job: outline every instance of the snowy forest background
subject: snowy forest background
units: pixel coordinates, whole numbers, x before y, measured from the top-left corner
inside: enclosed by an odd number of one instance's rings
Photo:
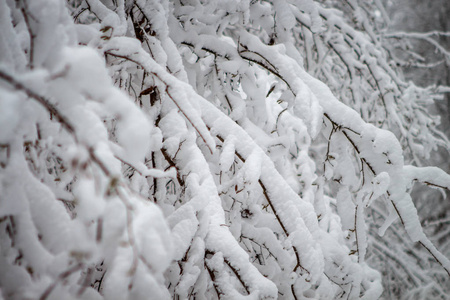
[[[450,5],[448,1],[319,0],[222,1],[184,0],[0,0],[0,299],[426,299],[450,299],[450,174],[449,154],[450,118]]]

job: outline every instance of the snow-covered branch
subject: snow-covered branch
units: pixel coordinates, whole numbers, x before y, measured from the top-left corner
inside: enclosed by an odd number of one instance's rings
[[[415,181],[434,188],[449,189],[450,176],[436,167],[416,167],[407,164],[421,161],[437,146],[448,142],[435,127],[439,121],[427,109],[427,104],[444,90],[419,88],[404,81],[381,42],[379,24],[370,7],[382,9],[380,1],[370,2],[349,1],[332,6],[326,1],[194,1],[24,0],[16,2],[0,0],[0,231],[0,292],[4,299],[34,298],[147,299],[150,295],[156,299],[306,299],[376,299],[382,296],[385,263],[399,279],[398,285],[401,290],[427,288],[435,295],[445,295],[447,287],[441,283],[443,273],[450,271],[450,262],[424,233],[419,214],[409,194]],[[437,261],[440,269],[428,267],[430,257]],[[423,246],[416,249],[410,240]]]

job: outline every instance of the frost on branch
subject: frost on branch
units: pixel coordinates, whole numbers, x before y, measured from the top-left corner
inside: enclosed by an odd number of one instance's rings
[[[448,188],[448,175],[437,168],[419,168],[405,165],[402,146],[409,148],[407,155],[424,155],[442,140],[431,131],[412,137],[405,128],[421,130],[433,122],[417,101],[402,111],[405,95],[429,97],[426,91],[405,84],[388,64],[387,54],[380,49],[368,18],[359,12],[355,24],[337,10],[312,1],[213,1],[204,4],[197,1],[54,1],[40,0],[11,2],[0,0],[1,27],[0,82],[0,176],[1,184],[0,219],[1,265],[0,285],[3,298],[60,299],[78,298],[101,299],[198,299],[335,299],[376,299],[382,295],[382,256],[393,256],[381,237],[375,237],[374,227],[383,234],[397,219],[411,239],[420,243],[448,274],[450,267],[448,259],[437,250],[423,232],[418,215],[408,191],[416,180],[434,187]],[[434,295],[446,293],[438,278],[408,265],[408,253],[401,252],[395,262],[413,274],[410,279],[418,289],[427,284]],[[373,224],[367,213],[379,212],[385,224]],[[406,114],[421,115],[419,122],[406,123]],[[372,246],[381,254],[374,257]]]

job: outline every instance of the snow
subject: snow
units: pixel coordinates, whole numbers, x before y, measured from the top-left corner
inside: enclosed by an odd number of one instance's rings
[[[137,250],[142,256],[153,272],[157,273],[161,273],[166,270],[172,259],[172,240],[165,237],[170,235],[169,227],[167,227],[160,209],[152,203],[140,201],[136,201],[136,206],[133,210],[137,212],[133,220],[134,234],[135,234]]]
[[[340,217],[343,229],[346,230],[353,229],[355,222],[355,204],[353,203],[351,195],[348,189],[349,188],[341,187],[336,197],[337,207],[338,212]]]
[[[100,20],[103,28],[109,27],[113,28],[114,34],[121,35],[126,34],[126,23],[122,20],[121,20],[120,16],[113,11],[107,8],[103,3],[98,0],[86,0],[90,8]]]
[[[89,222],[92,220],[96,220],[103,212],[106,202],[102,201],[102,197],[99,192],[95,182],[91,180],[87,179],[79,179],[74,187],[74,195],[77,202],[77,212],[80,216],[80,218],[83,218],[85,222]]]
[[[13,39],[9,37],[14,36],[14,29],[11,20],[11,11],[5,1],[0,2],[0,26],[2,29],[0,33],[0,66],[2,69],[11,70],[16,69],[21,72],[25,67],[26,63],[26,59],[24,53],[20,49],[20,41],[17,39]]]
[[[441,169],[436,167],[423,167],[419,168],[411,165],[406,165],[408,166],[404,166],[404,172],[407,179],[412,183],[416,181],[429,185],[430,187],[450,189],[450,175],[446,173]]]
[[[450,175],[435,167],[421,168],[406,164],[402,147],[407,145],[413,154],[425,155],[439,143],[431,137],[435,120],[416,108],[419,103],[430,103],[429,92],[404,83],[390,66],[364,11],[357,7],[352,24],[346,13],[323,7],[312,0],[261,2],[232,0],[216,2],[106,1],[88,0],[78,8],[65,7],[62,1],[43,0],[29,1],[23,11],[11,1],[0,0],[0,199],[0,270],[1,297],[40,298],[51,287],[48,299],[148,299],[190,298],[257,299],[293,298],[332,299],[344,294],[350,298],[378,299],[382,292],[380,266],[378,253],[369,248],[380,238],[371,236],[373,227],[385,216],[379,233],[383,235],[391,224],[399,219],[411,240],[420,242],[449,271],[450,264],[425,235],[409,192],[415,181],[436,188],[450,188]],[[368,220],[365,212],[380,205],[380,198],[388,205],[376,221]],[[398,131],[402,143],[391,133],[367,122]],[[355,26],[365,26],[365,32],[356,31]]]
[[[183,82],[178,81],[177,79],[168,73],[159,65],[150,58],[149,54],[143,51],[136,42],[136,40],[122,37],[111,39],[111,40],[107,48],[105,47],[104,51],[113,50],[119,47],[121,55],[132,55],[137,52],[136,58],[140,65],[150,72],[154,72],[157,77],[167,86],[167,93],[169,98],[181,112],[182,114],[194,128],[212,153],[215,148],[215,143],[204,124],[201,120],[198,112],[194,106],[195,104],[188,99],[196,99],[198,96],[193,90],[191,86]]]
[[[196,232],[199,224],[197,219],[195,215],[195,211],[191,205],[187,206],[186,205],[181,207],[169,217],[169,224],[172,223],[171,234],[175,245],[174,248],[174,259],[179,260],[183,258],[186,252],[190,246]]]
[[[372,201],[385,194],[386,193],[391,181],[389,174],[386,172],[382,172],[376,176],[372,181],[372,193],[369,198],[368,202],[365,206],[369,206],[371,202]]]
[[[0,127],[4,129],[0,131],[0,144],[6,144],[12,140],[18,133],[18,128],[20,124],[20,119],[21,113],[20,106],[22,99],[18,96],[12,93],[6,91],[2,93],[2,98],[0,101],[0,111],[2,112],[2,116],[0,119]]]
[[[312,240],[311,232],[313,233],[318,231],[317,224],[317,219],[311,204],[303,202],[297,195],[293,194],[291,189],[285,185],[286,183],[280,178],[278,173],[274,171],[272,162],[268,160],[267,156],[263,155],[264,159],[261,170],[261,180],[265,186],[274,206],[278,216],[282,221],[290,236],[289,242],[298,249],[300,256],[300,260],[305,263],[305,267],[310,273],[309,278],[313,283],[320,277],[322,266],[318,263],[321,259],[321,252]],[[231,134],[237,138],[235,146],[237,151],[246,159],[249,154],[253,142],[249,139],[248,135],[244,132],[230,120],[223,117],[219,118],[218,114],[208,102],[203,103],[204,116],[207,122],[212,122],[214,128],[220,128],[221,134],[226,135]],[[294,205],[289,199],[299,199]]]
[[[222,146],[222,150],[220,156],[220,166],[222,171],[226,171],[230,169],[230,168],[234,162],[235,158],[235,147],[236,139],[233,135],[229,135],[225,140]]]
[[[276,19],[277,24],[281,25],[285,30],[289,30],[293,28],[295,26],[296,22],[295,18],[291,10],[290,10],[287,2],[283,0],[276,0],[278,1],[274,1],[274,7]]]

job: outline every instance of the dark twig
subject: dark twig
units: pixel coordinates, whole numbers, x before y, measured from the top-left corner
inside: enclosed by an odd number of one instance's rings
[[[39,299],[40,300],[44,300],[48,298],[48,297],[57,285],[60,282],[68,277],[72,274],[80,270],[81,270],[83,265],[80,263],[78,263],[65,271],[59,274],[59,275],[56,279],[44,292]]]

